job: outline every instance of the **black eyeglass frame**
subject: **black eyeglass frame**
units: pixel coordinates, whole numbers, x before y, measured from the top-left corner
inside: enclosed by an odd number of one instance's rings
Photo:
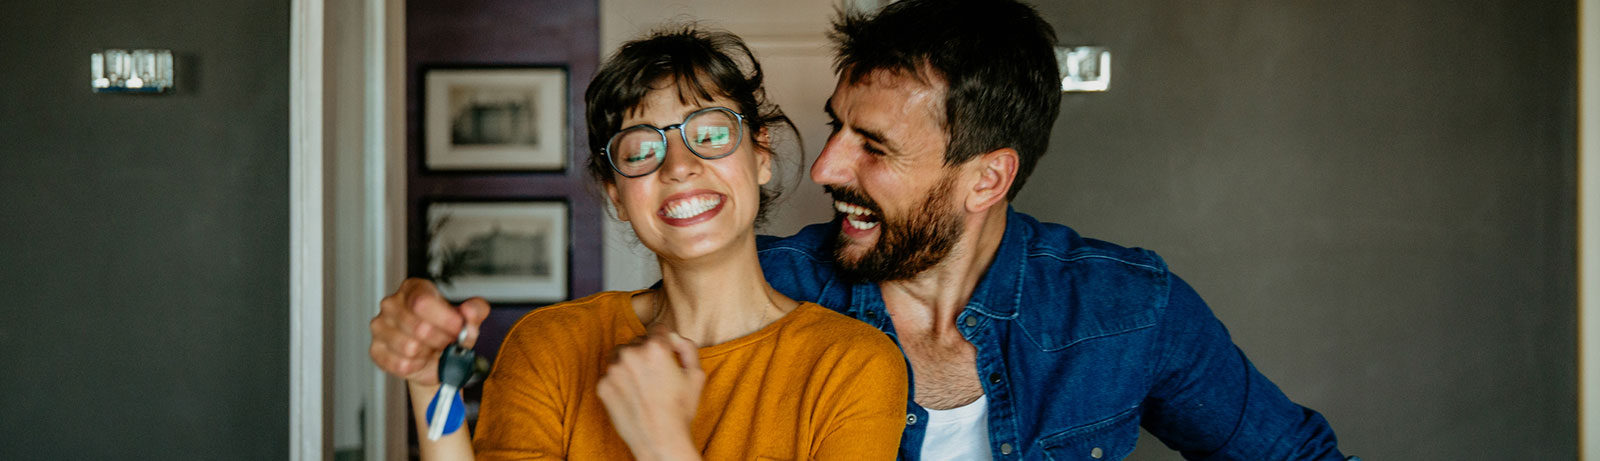
[[[612,170],[624,177],[635,178],[646,176],[654,173],[665,163],[664,159],[656,164],[653,168],[646,172],[635,175],[624,173],[615,163],[609,148],[617,141],[618,137],[631,130],[638,128],[646,128],[656,131],[665,145],[668,141],[666,132],[674,129],[678,130],[684,146],[697,157],[707,160],[713,160],[726,157],[737,151],[742,144],[745,133],[745,126],[744,117],[738,112],[729,108],[717,106],[697,110],[687,115],[682,122],[664,127],[659,128],[648,124],[638,124],[621,129],[609,138],[601,153]],[[691,120],[700,114],[714,111],[722,111],[733,115],[738,129],[734,145],[725,153],[714,156],[706,156],[696,151],[688,139],[686,130],[681,129]],[[666,155],[664,150],[662,156]]]

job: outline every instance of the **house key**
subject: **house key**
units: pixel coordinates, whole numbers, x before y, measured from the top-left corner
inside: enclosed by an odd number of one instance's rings
[[[461,346],[467,333],[464,329],[458,338],[458,342],[450,345],[443,351],[438,364],[438,378],[441,386],[429,406],[428,413],[430,422],[428,428],[428,440],[435,441],[447,433],[453,433],[464,424],[465,408],[459,392],[477,373],[479,366],[476,354],[472,349]]]

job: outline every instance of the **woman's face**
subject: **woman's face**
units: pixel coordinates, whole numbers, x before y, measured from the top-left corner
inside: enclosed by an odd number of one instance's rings
[[[752,237],[760,199],[760,187],[771,179],[771,154],[756,146],[766,144],[765,132],[751,134],[747,128],[737,150],[728,156],[712,160],[703,159],[688,150],[677,130],[667,131],[667,150],[663,162],[655,172],[634,179],[613,173],[614,183],[605,187],[616,208],[619,219],[630,223],[641,242],[661,257],[671,260],[688,260],[712,254],[745,237]],[[661,127],[682,123],[689,114],[708,107],[737,107],[733,102],[722,98],[685,103],[680,100],[675,83],[669,82],[648,93],[637,106],[625,114],[621,128],[642,124]]]

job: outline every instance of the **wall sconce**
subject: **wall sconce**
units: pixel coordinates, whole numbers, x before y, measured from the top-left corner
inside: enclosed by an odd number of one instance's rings
[[[173,86],[172,54],[170,50],[156,49],[139,49],[130,51],[119,49],[107,49],[100,53],[92,53],[91,58],[91,83],[94,93],[163,93],[171,90]]]
[[[1061,92],[1102,92],[1107,91],[1111,74],[1110,53],[1108,48],[1091,46],[1065,47],[1057,46],[1055,52],[1061,77]]]

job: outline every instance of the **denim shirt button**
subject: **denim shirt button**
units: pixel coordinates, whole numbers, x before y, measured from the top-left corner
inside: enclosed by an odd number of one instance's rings
[[[1013,452],[1013,448],[1011,444],[1007,443],[1001,443],[1000,450],[1002,455],[1008,455]]]
[[[908,414],[906,418],[906,425],[912,425],[916,424],[917,420],[917,416],[914,414]]]
[[[975,327],[977,323],[977,319],[975,317],[971,317],[969,316],[965,321],[965,325],[968,327]]]
[[[997,372],[995,372],[990,374],[988,379],[991,384],[997,384],[1001,382],[1001,375]]]
[[[1092,458],[1099,459],[1103,457],[1103,451],[1100,447],[1096,447],[1091,450],[1090,455]]]

